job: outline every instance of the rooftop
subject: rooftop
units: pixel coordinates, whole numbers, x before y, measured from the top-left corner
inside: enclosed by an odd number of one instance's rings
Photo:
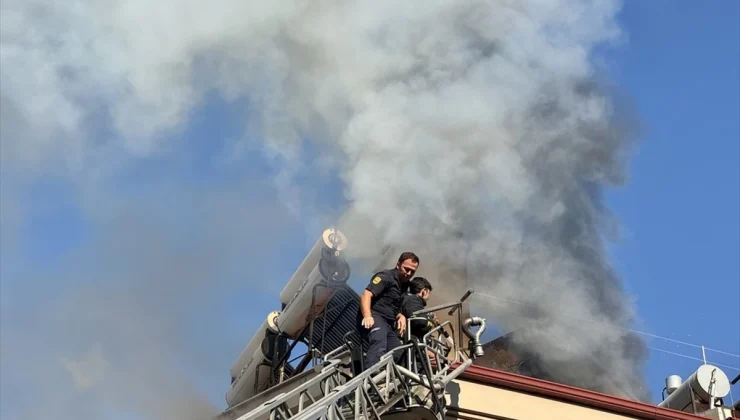
[[[591,391],[511,373],[473,365],[461,374],[459,379],[476,382],[547,398],[580,405],[618,414],[633,416],[649,420],[707,420],[706,418],[695,415],[644,403],[611,396]]]

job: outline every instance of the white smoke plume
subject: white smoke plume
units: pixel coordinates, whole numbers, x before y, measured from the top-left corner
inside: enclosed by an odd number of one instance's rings
[[[633,309],[606,257],[602,235],[611,222],[602,200],[603,189],[625,182],[624,164],[633,134],[613,95],[599,81],[594,51],[600,46],[624,40],[616,18],[620,1],[553,0],[283,1],[279,2],[123,1],[80,0],[70,3],[36,0],[3,0],[1,14],[2,170],[20,177],[59,173],[89,182],[101,179],[133,160],[166,154],[187,147],[176,136],[206,95],[214,92],[238,106],[246,98],[243,114],[248,131],[228,149],[237,163],[259,138],[282,171],[277,184],[291,198],[293,173],[306,164],[306,143],[319,153],[319,167],[341,177],[349,205],[344,215],[355,252],[370,255],[383,243],[419,250],[424,266],[444,258],[446,270],[467,269],[470,286],[482,293],[522,303],[485,306],[488,318],[508,329],[537,322],[526,343],[556,373],[575,363],[585,369],[566,369],[571,376],[561,380],[620,395],[647,398],[641,370],[645,355],[642,344],[619,328],[571,329],[573,318],[622,327],[632,322]],[[311,211],[313,202],[296,202],[293,208]],[[427,273],[433,282],[454,281]]]

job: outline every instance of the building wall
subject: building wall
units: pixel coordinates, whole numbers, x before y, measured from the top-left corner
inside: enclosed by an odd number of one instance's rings
[[[447,417],[469,420],[482,420],[486,419],[505,420],[604,420],[639,419],[634,417],[611,413],[570,403],[553,400],[520,392],[464,380],[455,380],[448,387],[449,395],[447,399],[449,409]]]

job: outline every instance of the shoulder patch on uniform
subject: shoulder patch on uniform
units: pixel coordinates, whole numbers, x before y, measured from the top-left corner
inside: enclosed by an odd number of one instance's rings
[[[378,276],[376,276],[372,279],[372,283],[377,285],[378,284],[383,280]]]

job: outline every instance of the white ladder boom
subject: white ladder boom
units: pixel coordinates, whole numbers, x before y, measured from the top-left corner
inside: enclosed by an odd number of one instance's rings
[[[418,375],[395,363],[393,357],[398,352],[402,352],[411,348],[412,343],[398,348],[394,352],[384,355],[378,363],[354,377],[350,377],[343,369],[344,363],[339,359],[329,360],[317,376],[281,393],[237,418],[237,420],[310,420],[314,419],[343,420],[351,419],[356,420],[380,419],[382,415],[394,410],[403,411],[416,404],[412,394],[423,394],[420,399],[427,399],[430,394],[443,398],[446,385],[464,371],[472,363],[472,359],[467,360],[451,372],[441,370],[430,379],[428,375]],[[440,412],[435,417],[440,419],[444,418],[440,401],[431,403],[434,412]],[[413,393],[412,386],[416,389]]]

